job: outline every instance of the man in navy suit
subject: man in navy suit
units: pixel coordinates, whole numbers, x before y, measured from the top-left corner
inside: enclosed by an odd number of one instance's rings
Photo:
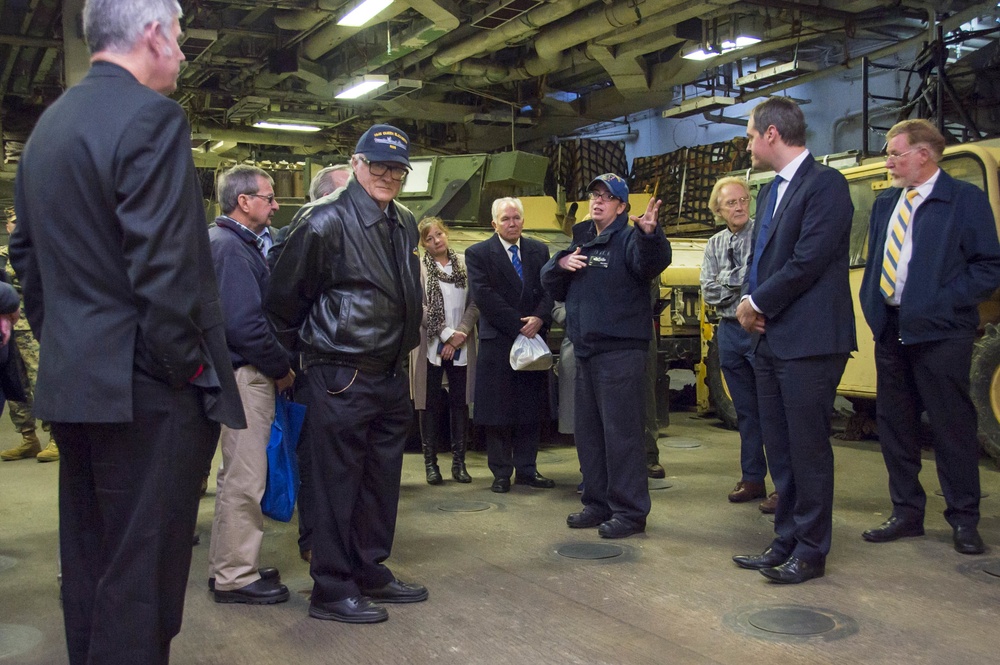
[[[554,481],[539,474],[535,464],[541,423],[549,417],[547,373],[538,371],[514,371],[509,364],[509,355],[518,333],[527,337],[544,336],[551,319],[553,300],[542,288],[540,274],[550,255],[544,243],[523,237],[523,207],[519,199],[507,197],[495,200],[492,206],[494,236],[468,248],[465,255],[472,298],[480,309],[479,332],[479,350],[475,387],[475,422],[486,426],[488,464],[494,476],[492,492],[503,493],[510,491],[511,476],[516,468],[516,483],[538,488],[554,488]]]
[[[746,130],[754,168],[776,170],[775,180],[760,191],[757,201],[757,216],[743,296],[736,313],[741,326],[758,337],[754,360],[763,440],[779,500],[775,516],[775,539],[761,555],[733,557],[740,567],[755,569],[776,583],[799,583],[823,575],[831,541],[833,490],[833,453],[830,441],[830,422],[836,390],[850,352],[856,348],[853,308],[848,281],[848,255],[853,209],[846,180],[838,171],[816,163],[805,147],[806,126],[800,108],[787,98],[771,98],[754,107]]]
[[[14,196],[18,222],[10,243],[10,258],[23,286],[26,316],[41,346],[35,401],[36,416],[51,422],[61,455],[59,506],[64,618],[70,663],[167,663],[171,640],[180,630],[201,479],[212,458],[221,426],[246,427],[227,347],[200,188],[190,149],[190,129],[181,106],[164,96],[174,90],[183,54],[178,46],[180,6],[169,0],[87,0],[82,20],[93,64],[85,79],[65,92],[39,119],[20,161]]]
[[[988,196],[976,186],[956,180],[937,167],[945,146],[945,138],[927,120],[908,120],[897,124],[887,133],[887,166],[893,185],[876,199],[870,217],[868,257],[860,293],[863,312],[874,334],[877,377],[877,423],[882,452],[887,466],[893,511],[888,521],[863,533],[864,540],[877,543],[922,535],[926,496],[918,478],[921,465],[920,413],[926,409],[930,420],[938,474],[947,506],[944,516],[953,529],[954,548],[961,554],[982,554],[986,548],[978,532],[980,488],[976,412],[968,394],[971,355],[979,319],[977,305],[1000,285],[1000,245]]]

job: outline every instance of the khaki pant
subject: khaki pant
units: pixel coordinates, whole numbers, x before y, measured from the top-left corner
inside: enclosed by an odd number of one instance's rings
[[[263,535],[263,517],[260,504],[265,488],[267,475],[266,449],[275,412],[275,382],[249,364],[236,370],[235,376],[248,424],[247,429],[235,430],[223,426],[220,439],[223,459],[218,475],[215,511],[209,556],[209,576],[215,578],[215,589],[229,592],[259,580],[259,553]]]

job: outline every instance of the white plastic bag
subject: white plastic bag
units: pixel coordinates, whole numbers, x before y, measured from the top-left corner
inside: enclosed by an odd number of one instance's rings
[[[519,371],[543,371],[552,368],[552,354],[545,341],[538,334],[531,339],[519,333],[512,346],[509,358],[512,369]]]

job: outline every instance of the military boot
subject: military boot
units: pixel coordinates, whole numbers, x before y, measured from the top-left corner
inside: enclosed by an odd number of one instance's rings
[[[41,452],[41,445],[34,429],[22,433],[22,442],[19,446],[0,452],[0,458],[4,461],[11,461],[35,457]]]
[[[425,464],[426,482],[431,485],[440,485],[443,481],[437,462],[436,450],[437,446],[437,414],[426,410],[420,410],[418,420],[420,429],[422,450]]]
[[[58,461],[60,457],[58,448],[54,438],[51,437],[45,449],[38,453],[36,458],[39,463]]]
[[[468,419],[468,412],[467,407],[463,405],[460,409],[452,408],[450,416],[451,438],[451,446],[453,455],[452,474],[455,481],[462,483],[471,483],[471,477],[466,470],[465,458],[467,443]]]

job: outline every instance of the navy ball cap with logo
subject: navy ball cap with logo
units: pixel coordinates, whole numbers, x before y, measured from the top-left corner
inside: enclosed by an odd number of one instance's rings
[[[355,149],[355,154],[364,154],[370,162],[389,162],[401,164],[409,168],[409,139],[405,132],[393,126],[385,124],[377,124],[368,129],[360,138]]]
[[[599,181],[607,186],[611,194],[623,202],[627,203],[629,194],[627,181],[621,177],[613,173],[608,173],[597,176],[590,184],[588,188],[591,191]]]

